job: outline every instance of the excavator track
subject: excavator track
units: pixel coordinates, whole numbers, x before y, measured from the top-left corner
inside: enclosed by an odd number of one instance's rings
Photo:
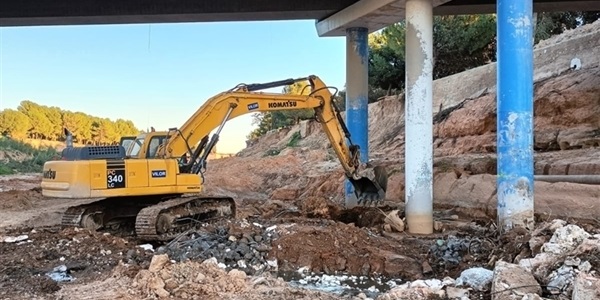
[[[67,208],[62,217],[61,224],[64,227],[80,227],[93,230],[116,228],[120,227],[129,223],[133,229],[136,214],[143,208],[152,205],[169,198],[169,196],[165,197],[125,197],[105,198],[91,203],[74,206]]]
[[[80,227],[92,230],[114,231],[123,230],[133,233],[142,240],[157,241],[167,241],[173,238],[189,229],[200,226],[207,221],[222,218],[235,218],[236,208],[235,201],[229,197],[206,197],[194,195],[167,195],[156,197],[118,197],[101,199],[91,203],[70,207],[64,212],[61,223],[63,227]]]
[[[187,230],[200,225],[204,222],[211,220],[232,218],[235,217],[236,207],[234,199],[229,197],[213,197],[187,196],[185,197],[171,199],[143,209],[137,214],[135,228],[137,237],[144,240],[163,241],[168,241]]]

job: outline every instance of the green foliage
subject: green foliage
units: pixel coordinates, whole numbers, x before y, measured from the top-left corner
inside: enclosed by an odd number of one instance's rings
[[[0,165],[0,175],[11,174],[16,172],[20,173],[35,172],[41,172],[45,162],[59,156],[58,152],[53,148],[50,147],[37,149],[26,143],[19,141],[3,137],[0,137],[0,150],[19,152],[32,157],[23,161],[18,161],[8,158],[8,161]]]
[[[25,138],[29,129],[31,128],[31,121],[26,115],[19,111],[10,109],[6,109],[0,113],[0,134],[5,135],[9,135],[18,138]]]
[[[434,61],[433,79],[437,79],[454,74],[495,61],[496,57],[496,16],[492,14],[480,15],[436,16],[433,23]],[[389,26],[382,30],[371,34],[369,38],[369,68],[370,102],[376,101],[377,97],[376,92],[380,95],[403,89],[405,85],[405,39],[406,27],[404,21]],[[563,12],[541,13],[537,16],[535,32],[535,42],[577,27],[600,19],[600,12]]]
[[[496,49],[496,19],[495,15],[462,15],[460,16],[436,16],[434,20],[434,56],[435,62],[433,78],[435,79],[444,77],[495,61]]]
[[[370,36],[369,67],[369,83],[371,90],[370,94],[372,95],[377,88],[385,90],[392,90],[403,89],[404,85],[404,73],[405,71],[404,50],[398,47],[399,37],[393,36],[388,33],[392,28],[396,28],[402,25],[392,25],[381,33],[376,33]],[[370,96],[370,102],[374,102],[377,98]],[[395,32],[400,29],[394,29]],[[403,40],[403,32],[401,35]],[[387,42],[391,40],[394,42]]]
[[[301,135],[299,131],[297,131],[293,133],[290,139],[287,144],[288,147],[296,147],[301,139]]]
[[[56,141],[63,141],[65,138],[63,132],[63,127],[72,132],[74,138],[74,142],[85,144],[108,144],[117,143],[121,136],[140,134],[140,130],[135,127],[132,121],[120,119],[113,121],[107,118],[101,118],[93,116],[80,112],[74,112],[61,109],[57,107],[51,107],[40,105],[28,100],[20,102],[17,110],[7,109],[0,111],[0,134],[20,139],[25,138],[42,139]]]
[[[600,19],[600,11],[590,11],[586,12],[545,12],[537,14],[535,37],[535,43],[549,38],[553,35],[560,34],[567,30],[573,29],[579,26],[591,23]]]

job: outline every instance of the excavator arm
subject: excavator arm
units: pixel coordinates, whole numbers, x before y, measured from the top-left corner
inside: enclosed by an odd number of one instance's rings
[[[322,126],[344,170],[346,178],[353,184],[356,196],[359,204],[383,200],[387,186],[387,174],[383,167],[368,168],[366,164],[360,164],[360,149],[358,145],[352,143],[350,134],[334,102],[334,98],[329,89],[317,76],[312,75],[305,78],[289,79],[261,84],[241,84],[228,91],[216,95],[208,100],[179,128],[173,128],[169,129],[167,141],[159,147],[156,158],[178,158],[190,155],[190,159],[180,167],[182,172],[199,173],[205,168],[207,156],[218,140],[220,132],[227,121],[248,113],[284,110],[314,109],[316,118]],[[265,89],[293,84],[305,80],[309,81],[310,91],[309,95],[298,95],[257,92]],[[208,135],[215,129],[217,129],[209,142]]]

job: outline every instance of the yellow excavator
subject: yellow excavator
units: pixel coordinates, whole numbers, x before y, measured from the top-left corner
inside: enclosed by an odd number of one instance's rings
[[[341,163],[347,178],[352,184],[360,205],[376,203],[384,199],[387,186],[387,174],[385,168],[380,166],[374,167],[360,162],[360,150],[358,145],[352,143],[350,134],[334,101],[337,89],[325,85],[317,76],[312,75],[305,78],[289,79],[266,83],[240,84],[207,100],[180,128],[172,128],[167,131],[143,133],[136,137],[122,137],[120,145],[68,147],[63,150],[61,159],[45,162],[41,186],[44,197],[79,199],[99,199],[90,203],[69,207],[63,216],[62,226],[73,226],[95,229],[114,229],[129,224],[133,226],[138,237],[145,240],[169,240],[188,229],[213,219],[235,217],[236,205],[232,197],[201,195],[209,154],[218,141],[220,132],[228,120],[249,113],[314,108],[316,120],[320,123]],[[301,81],[308,81],[309,95],[298,95],[263,92],[261,90],[294,84]],[[216,129],[210,140],[209,134]],[[334,95],[328,89],[335,89]]]

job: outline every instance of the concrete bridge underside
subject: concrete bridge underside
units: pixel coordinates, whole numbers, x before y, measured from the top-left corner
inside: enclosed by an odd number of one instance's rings
[[[308,0],[299,2],[290,0],[271,1],[263,0],[231,0],[209,1],[183,0],[176,1],[166,0],[70,0],[45,1],[23,0],[3,0],[0,9],[0,26],[76,25],[91,24],[119,24],[236,21],[283,20],[296,20],[301,19],[316,20],[319,36],[345,36],[345,29],[358,26],[367,28],[371,31],[383,28],[404,18],[404,9],[406,0]],[[433,15],[450,14],[494,13],[496,9],[496,0],[434,0]],[[600,0],[534,0],[534,11],[596,10],[600,10]]]

